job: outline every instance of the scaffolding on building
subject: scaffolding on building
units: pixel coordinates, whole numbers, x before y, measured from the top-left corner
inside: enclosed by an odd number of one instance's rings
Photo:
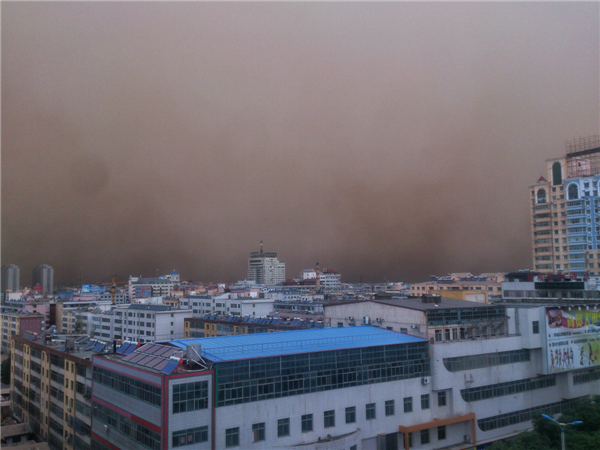
[[[574,139],[566,142],[566,158],[567,178],[571,178],[592,176],[600,173],[600,135],[593,135],[587,137]]]

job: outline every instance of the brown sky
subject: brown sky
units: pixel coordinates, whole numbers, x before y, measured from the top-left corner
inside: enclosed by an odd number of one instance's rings
[[[346,281],[396,280],[415,281],[454,271],[506,271],[531,267],[527,186],[544,173],[545,159],[563,154],[565,140],[599,133],[599,3],[290,3],[2,3],[2,262],[20,265],[22,284],[29,284],[31,267],[45,262],[54,266],[57,282],[76,282],[80,270],[85,282],[102,282],[115,273],[119,278],[177,271],[186,279],[210,281],[245,279],[247,258],[263,239],[266,251],[278,251],[290,278],[316,263],[338,270]]]

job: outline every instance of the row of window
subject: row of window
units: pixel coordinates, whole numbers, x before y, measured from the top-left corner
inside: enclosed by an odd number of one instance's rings
[[[451,372],[470,370],[520,362],[526,361],[530,360],[530,349],[522,349],[518,350],[492,353],[449,358],[444,358],[443,363],[446,369]]]
[[[181,413],[204,409],[208,408],[208,381],[201,381],[189,383],[173,385],[173,413]]]
[[[96,366],[93,373],[94,382],[104,385],[120,392],[156,406],[160,406],[161,398],[161,392],[160,388],[136,379],[131,378]]]
[[[173,432],[172,437],[172,448],[179,447],[201,443],[208,441],[208,426],[203,426],[195,428]]]
[[[573,383],[574,385],[592,382],[600,379],[600,370],[596,370],[596,371],[589,372],[576,374],[573,375]]]
[[[530,421],[541,413],[549,415],[554,415],[571,408],[580,400],[578,398],[573,400],[566,400],[549,404],[513,412],[494,416],[477,420],[478,425],[481,431],[488,431],[518,423],[521,423]]]
[[[252,424],[253,442],[266,441],[266,422]],[[277,437],[285,437],[290,435],[290,418],[278,419],[277,426]],[[239,427],[227,429],[226,438],[227,446],[230,447],[239,445]],[[336,426],[336,410],[329,410],[323,412],[323,428],[331,428]],[[313,431],[313,414],[301,415],[301,431],[305,433]],[[377,415],[376,403],[370,403],[365,405],[365,416],[366,420],[375,420]],[[356,407],[353,406],[345,408],[345,424],[356,423]],[[391,416],[395,415],[395,400],[387,400],[384,405],[385,409],[385,416]],[[413,401],[412,397],[405,397],[403,401],[404,412],[408,413],[413,411]],[[421,395],[421,409],[430,409],[430,401],[429,394]],[[438,392],[438,406],[446,406],[446,391]],[[445,428],[442,432],[445,437]]]
[[[338,351],[307,353],[220,363],[217,391],[218,406],[242,403],[329,390],[404,379],[428,376],[430,372],[430,363],[427,351],[427,341],[417,343],[348,349]]]
[[[521,380],[509,382],[501,383],[474,388],[464,389],[460,391],[462,397],[464,401],[469,402],[477,401],[497,397],[533,390],[539,389],[556,385],[556,380],[555,376],[551,376],[542,378]]]
[[[160,435],[157,433],[132,420],[113,411],[94,401],[93,406],[93,419],[98,421],[123,434],[145,447],[151,450],[160,450]]]

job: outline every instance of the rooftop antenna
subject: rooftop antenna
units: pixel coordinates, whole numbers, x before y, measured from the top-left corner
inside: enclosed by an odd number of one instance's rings
[[[260,244],[260,254],[262,257],[263,253],[263,242],[261,239]]]

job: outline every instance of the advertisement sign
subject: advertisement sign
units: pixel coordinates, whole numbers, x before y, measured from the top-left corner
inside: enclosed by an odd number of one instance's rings
[[[572,307],[570,311],[568,307],[546,307],[546,324],[547,342],[546,357],[547,373],[552,374],[572,370],[596,367],[600,367],[600,311],[588,310],[584,308]]]

